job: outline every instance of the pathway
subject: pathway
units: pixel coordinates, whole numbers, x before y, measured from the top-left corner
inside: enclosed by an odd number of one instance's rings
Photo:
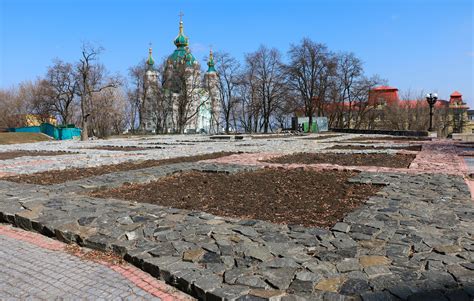
[[[64,251],[66,244],[45,237],[41,235],[11,228],[10,226],[0,225],[0,287],[0,300],[13,299],[53,300],[57,298],[77,299],[136,300],[191,300],[191,298],[177,292],[172,288],[137,269],[128,265],[117,265],[104,262],[100,263],[82,259]]]

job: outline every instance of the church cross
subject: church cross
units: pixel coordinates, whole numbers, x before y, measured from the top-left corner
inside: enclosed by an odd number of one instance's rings
[[[180,21],[182,21],[182,16],[183,18],[184,14],[182,11],[179,13]]]

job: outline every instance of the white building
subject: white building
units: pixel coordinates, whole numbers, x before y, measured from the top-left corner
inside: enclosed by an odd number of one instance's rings
[[[199,63],[192,54],[188,46],[190,41],[184,34],[183,23],[180,19],[179,33],[174,42],[177,49],[166,59],[162,82],[160,82],[150,48],[145,78],[146,96],[142,107],[140,127],[142,131],[150,133],[177,133],[181,132],[188,133],[217,133],[219,128],[221,109],[218,85],[218,77],[214,65],[213,51],[210,52],[207,71],[202,77]]]

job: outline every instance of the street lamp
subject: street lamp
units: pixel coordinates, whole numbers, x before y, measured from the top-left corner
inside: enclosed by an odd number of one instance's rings
[[[435,93],[429,93],[426,95],[426,99],[429,105],[430,111],[430,120],[429,125],[428,132],[430,132],[433,130],[432,127],[433,109],[434,106],[438,98],[438,95]]]

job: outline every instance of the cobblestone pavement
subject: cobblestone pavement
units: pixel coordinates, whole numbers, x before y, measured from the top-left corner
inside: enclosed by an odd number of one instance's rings
[[[174,291],[142,272],[126,272],[136,270],[130,267],[107,264],[102,264],[82,259],[64,252],[65,244],[49,239],[37,234],[26,234],[22,231],[0,224],[0,300],[53,300],[59,298],[69,299],[112,300],[186,300],[192,300],[179,294],[169,294],[162,289]],[[136,276],[131,282],[130,275]]]
[[[24,144],[8,145],[1,145],[0,152],[6,152],[14,150],[45,151],[61,151],[75,153],[56,156],[31,157],[25,156],[7,160],[0,160],[0,177],[18,174],[32,173],[56,169],[61,169],[75,167],[87,167],[118,163],[128,161],[151,159],[162,159],[210,153],[220,151],[263,152],[291,153],[295,150],[309,152],[321,151],[332,146],[341,141],[358,136],[350,134],[342,134],[324,140],[324,142],[306,139],[308,137],[290,136],[282,136],[282,138],[260,139],[253,139],[249,136],[241,140],[222,141],[209,139],[209,136],[193,135],[160,136],[125,139],[97,140],[85,142],[75,141],[54,141]],[[150,149],[133,151],[114,151],[91,149],[100,146],[116,146],[120,147],[133,146],[144,147]],[[376,152],[395,153],[395,150],[367,150],[358,152]],[[382,142],[374,144],[383,146],[388,144]],[[326,150],[332,152],[339,152],[336,150]]]
[[[424,147],[409,169],[366,169],[349,181],[356,183],[372,183],[384,185],[380,192],[329,230],[291,225],[281,225],[255,220],[247,220],[219,217],[206,213],[110,199],[96,199],[83,194],[89,189],[118,186],[126,182],[148,182],[178,171],[192,169],[217,172],[237,172],[265,167],[258,160],[266,156],[300,151],[321,152],[336,144],[359,144],[345,141],[355,135],[341,135],[322,142],[296,137],[205,143],[205,137],[188,136],[127,140],[95,141],[86,143],[18,145],[9,148],[67,149],[91,145],[136,145],[140,143],[166,143],[164,150],[137,151],[132,153],[86,150],[83,157],[77,156],[76,163],[70,164],[70,159],[60,159],[50,167],[38,158],[4,160],[5,173],[26,173],[73,166],[91,166],[126,160],[133,160],[228,150],[244,150],[260,153],[249,155],[236,155],[212,161],[161,166],[100,176],[51,186],[31,185],[0,181],[0,222],[5,222],[68,242],[75,242],[86,247],[104,250],[112,250],[143,270],[202,300],[445,300],[471,300],[474,296],[474,207],[465,178],[467,166],[459,157],[453,144],[447,141],[417,142]],[[392,150],[338,151],[339,152],[396,152]],[[384,141],[376,145],[388,146],[394,143]]]
[[[383,150],[378,150],[374,149],[370,150],[345,151],[335,150],[316,150],[319,152],[358,153],[391,153],[418,154],[411,164],[409,168],[395,168],[368,166],[343,166],[332,164],[288,164],[270,163],[265,161],[282,155],[281,153],[275,152],[266,152],[239,154],[203,161],[210,163],[233,164],[268,167],[281,168],[309,168],[321,170],[331,170],[335,169],[374,172],[429,173],[437,173],[459,175],[463,176],[468,173],[468,168],[461,157],[457,155],[456,148],[453,144],[446,141],[435,141],[428,143],[423,143],[423,148],[421,152],[409,151]],[[351,143],[351,145],[359,145],[356,143]],[[390,146],[390,144],[384,144],[384,146]]]

